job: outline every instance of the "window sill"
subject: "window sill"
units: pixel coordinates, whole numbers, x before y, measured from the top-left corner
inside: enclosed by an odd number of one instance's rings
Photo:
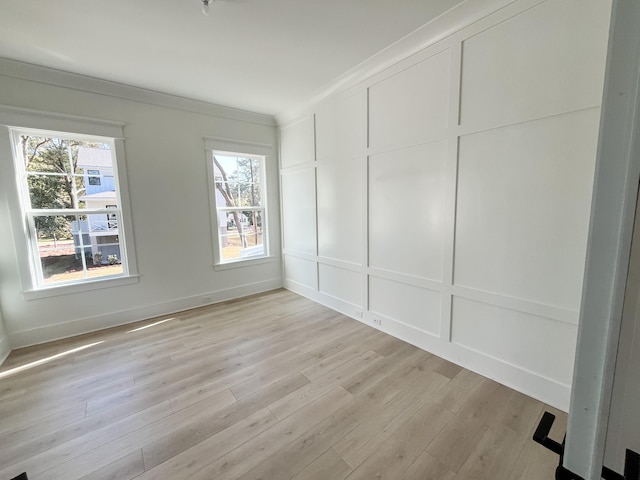
[[[43,298],[79,293],[113,287],[133,284],[139,282],[140,275],[130,275],[126,276],[116,277],[105,279],[90,280],[82,283],[75,284],[59,285],[23,291],[25,300],[33,300]]]
[[[222,271],[232,269],[252,266],[262,264],[275,262],[275,257],[271,256],[262,257],[253,259],[241,259],[229,262],[214,265],[214,270],[218,271]]]

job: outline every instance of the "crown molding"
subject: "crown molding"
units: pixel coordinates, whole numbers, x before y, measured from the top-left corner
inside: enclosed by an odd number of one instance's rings
[[[205,102],[142,88],[54,69],[37,65],[0,57],[0,76],[70,89],[147,104],[246,122],[270,126],[276,126],[276,121],[272,116]]]

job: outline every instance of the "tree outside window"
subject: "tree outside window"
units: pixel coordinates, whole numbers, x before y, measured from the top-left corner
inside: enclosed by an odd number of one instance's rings
[[[234,261],[266,255],[264,239],[265,227],[264,183],[263,179],[264,169],[264,157],[223,152],[213,152],[213,166],[215,190],[215,197],[218,226],[218,241],[220,249],[220,263]]]
[[[101,189],[100,169],[86,168],[93,162],[99,161],[97,166],[113,172],[113,143],[103,138],[87,139],[81,136],[40,131],[14,131],[14,142],[16,146],[16,164],[19,174],[19,187],[22,193],[22,204],[31,242],[31,248],[35,285],[43,285],[81,282],[85,280],[124,274],[126,270],[120,255],[120,239],[117,230],[107,228],[109,220],[116,226],[120,211],[116,204],[117,193],[113,176]],[[108,213],[104,204],[108,201],[111,208]],[[110,265],[105,261],[109,256],[112,260]]]

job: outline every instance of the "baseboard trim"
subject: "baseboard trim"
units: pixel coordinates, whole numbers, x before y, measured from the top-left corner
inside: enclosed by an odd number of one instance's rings
[[[168,315],[191,309],[281,288],[283,283],[279,277],[267,280],[223,289],[213,292],[206,292],[196,295],[159,303],[97,316],[74,320],[69,322],[10,333],[9,340],[14,349],[35,345],[101,330],[163,315]],[[207,296],[212,299],[206,302],[202,302],[203,296]]]
[[[293,282],[284,280],[284,288],[381,331],[435,355],[481,375],[563,411],[568,412],[570,399],[571,387],[521,367],[470,349],[458,344],[453,343],[433,334],[384,316],[381,327],[372,322],[373,315],[365,310],[362,317],[357,316],[355,311],[330,301],[323,295],[308,288],[301,288]]]
[[[284,279],[283,283],[283,287],[295,293],[310,299],[316,301],[316,297],[318,293],[316,289],[307,285],[300,283],[290,279]]]

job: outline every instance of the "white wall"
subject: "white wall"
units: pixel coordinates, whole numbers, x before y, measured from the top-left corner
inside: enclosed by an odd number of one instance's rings
[[[26,300],[23,295],[12,232],[7,228],[0,229],[0,294],[6,331],[14,348],[170,312],[279,287],[281,283],[280,233],[278,197],[277,134],[273,118],[214,106],[34,67],[0,59],[0,105],[123,122],[129,191],[133,220],[139,279],[138,283],[81,293]],[[248,267],[214,270],[213,252],[204,136],[273,145],[273,155],[268,166],[270,243],[273,256],[271,261]],[[0,225],[10,225],[6,192],[0,192]],[[11,156],[4,150],[0,155],[0,167],[3,173],[10,171]]]
[[[11,351],[9,340],[5,330],[3,317],[0,310],[0,366],[7,357]]]
[[[281,127],[281,169],[285,286],[410,342],[563,409],[568,409],[583,274],[611,2],[596,0],[520,0],[456,31],[442,17],[432,37],[440,40],[359,83],[312,104],[300,118]],[[450,21],[460,22],[459,8]],[[442,39],[442,31],[455,32]]]

